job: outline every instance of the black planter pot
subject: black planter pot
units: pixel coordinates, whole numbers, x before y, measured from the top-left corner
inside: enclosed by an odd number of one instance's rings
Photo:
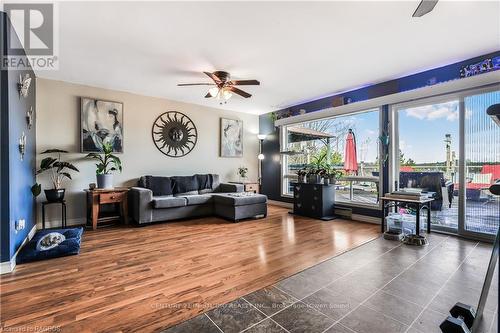
[[[321,183],[321,176],[319,175],[314,174],[312,175],[308,175],[307,178],[307,182],[312,184],[316,184]]]
[[[51,189],[47,190],[44,190],[46,198],[48,202],[60,202],[64,200],[65,190],[66,189]]]

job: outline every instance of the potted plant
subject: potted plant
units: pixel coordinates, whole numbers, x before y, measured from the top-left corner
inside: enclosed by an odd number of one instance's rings
[[[97,187],[105,189],[109,188],[113,188],[113,176],[112,172],[117,171],[121,172],[122,170],[121,160],[116,156],[112,154],[113,148],[112,143],[104,143],[103,146],[103,154],[97,153],[89,153],[85,158],[93,159],[99,161],[96,164],[97,170],[96,168]]]
[[[342,170],[329,169],[328,176],[330,184],[335,184],[344,174]]]
[[[245,181],[246,177],[247,177],[248,169],[247,167],[243,167],[243,166],[238,168],[238,173],[240,177],[240,181]]]
[[[328,176],[328,172],[327,169],[323,168],[319,168],[318,170],[317,168],[317,174],[319,177],[319,182],[322,182],[327,185],[329,184]]]
[[[47,171],[49,171],[53,188],[44,190],[47,201],[52,202],[58,202],[64,200],[65,190],[62,185],[64,178],[72,179],[71,175],[68,171],[72,170],[78,172],[80,171],[71,163],[61,160],[61,154],[68,153],[68,151],[57,149],[48,149],[40,154],[55,154],[56,157],[50,156],[43,159],[40,163],[40,167],[36,172],[37,175]],[[32,186],[31,191],[35,197],[39,195],[41,191],[41,184],[36,183]]]
[[[310,167],[309,168],[307,174],[307,182],[309,183],[316,184],[320,182],[320,177],[318,173],[318,169],[312,166]]]
[[[298,172],[296,172],[298,179],[298,183],[304,183],[306,182],[307,170],[308,169],[303,168],[296,171]]]

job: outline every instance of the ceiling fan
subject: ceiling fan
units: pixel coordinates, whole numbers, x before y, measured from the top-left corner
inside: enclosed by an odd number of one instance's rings
[[[231,80],[229,72],[221,71],[216,71],[212,72],[203,72],[215,82],[211,83],[182,83],[177,86],[194,86],[198,85],[215,86],[210,88],[208,92],[205,96],[205,98],[210,98],[214,97],[220,100],[220,104],[225,104],[229,98],[231,98],[233,93],[241,96],[245,98],[251,97],[252,95],[234,86],[251,85],[260,85],[260,82],[257,80]]]
[[[414,13],[413,13],[412,17],[421,17],[432,11],[436,5],[438,1],[439,0],[422,0],[417,7]]]

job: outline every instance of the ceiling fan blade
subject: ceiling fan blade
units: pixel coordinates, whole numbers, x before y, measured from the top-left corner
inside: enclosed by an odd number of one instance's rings
[[[177,86],[190,86],[205,85],[216,85],[213,83],[185,83],[183,84],[177,84]]]
[[[438,1],[439,0],[422,0],[416,9],[412,16],[413,17],[421,17],[426,14],[432,11],[436,5]]]
[[[204,73],[208,76],[217,84],[218,84],[222,83],[221,79],[217,77],[217,76],[212,73],[208,72],[202,72]]]
[[[225,88],[245,98],[248,98],[252,96],[252,95],[244,91],[233,86],[229,86]]]
[[[257,80],[233,80],[228,82],[230,83],[228,84],[235,85],[260,85],[260,82]]]

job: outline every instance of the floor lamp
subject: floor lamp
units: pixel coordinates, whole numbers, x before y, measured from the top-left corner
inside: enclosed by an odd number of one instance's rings
[[[266,135],[264,134],[258,134],[257,136],[259,140],[259,153],[257,157],[258,159],[258,179],[259,187],[262,186],[262,159],[263,161],[265,157],[262,151],[263,142],[266,137]]]

